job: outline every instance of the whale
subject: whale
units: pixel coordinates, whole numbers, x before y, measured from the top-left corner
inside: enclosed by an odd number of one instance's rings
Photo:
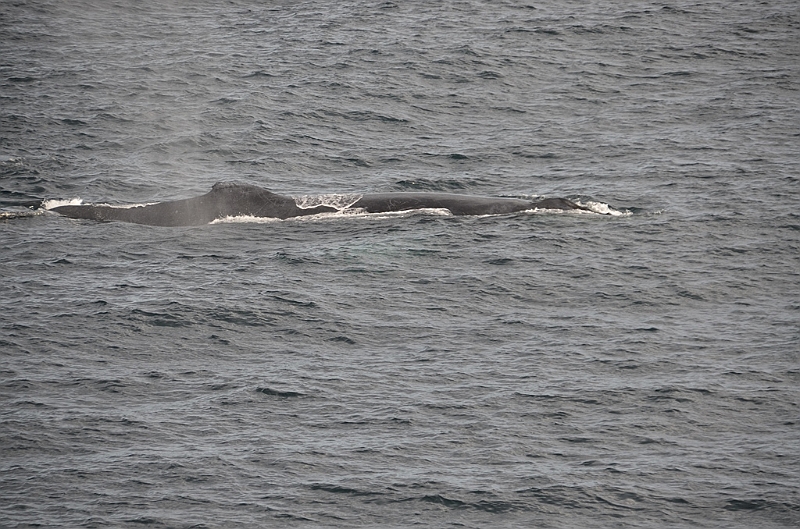
[[[369,213],[383,213],[409,211],[423,209],[444,209],[455,215],[498,215],[536,209],[586,210],[590,209],[563,198],[547,198],[539,201],[504,197],[490,197],[430,192],[393,192],[356,195],[357,199],[346,206],[337,208],[329,205],[318,205],[302,208],[293,197],[276,194],[264,188],[249,184],[233,182],[221,182],[214,185],[209,193],[196,197],[144,205],[121,206],[98,204],[65,205],[54,207],[50,210],[66,217],[99,221],[118,221],[164,227],[198,226],[229,217],[249,216],[282,219],[337,212],[346,210]]]

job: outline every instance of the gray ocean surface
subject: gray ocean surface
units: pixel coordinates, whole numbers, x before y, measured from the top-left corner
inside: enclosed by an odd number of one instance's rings
[[[800,14],[796,1],[506,1],[384,2],[3,0],[0,4],[0,213],[0,385],[0,527],[649,527],[797,527],[800,523]],[[242,181],[288,195],[430,190],[490,196],[561,196],[610,206],[620,216],[557,212],[462,218],[429,211],[166,228],[75,220],[19,206],[38,198],[121,204],[178,199],[204,194],[217,181]]]

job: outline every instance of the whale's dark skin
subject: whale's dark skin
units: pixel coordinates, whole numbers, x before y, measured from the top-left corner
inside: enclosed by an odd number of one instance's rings
[[[55,207],[50,210],[68,217],[104,221],[113,220],[159,226],[191,226],[207,224],[215,220],[227,217],[243,216],[266,217],[282,219],[340,211],[332,206],[318,206],[310,208],[299,208],[293,198],[279,195],[254,185],[235,183],[217,183],[208,194],[197,197],[142,206],[126,207],[116,207],[104,205],[72,205]],[[510,198],[499,198],[439,193],[390,193],[366,194],[347,208],[363,210],[369,213],[393,212],[429,208],[447,209],[454,215],[481,215],[504,214],[533,209],[589,209],[562,198],[552,198],[538,201]]]
[[[276,194],[254,185],[231,183],[217,183],[208,194],[197,197],[142,206],[126,207],[117,207],[102,205],[72,205],[55,207],[50,210],[68,217],[104,221],[113,220],[159,226],[191,226],[207,224],[215,220],[231,216],[244,216],[267,217],[283,219],[300,216],[337,211],[334,207],[322,206],[311,208],[299,208],[294,199]]]
[[[349,207],[363,210],[369,213],[392,212],[428,208],[447,209],[454,215],[488,215],[505,214],[534,209],[558,209],[565,210],[578,209],[589,210],[564,198],[551,198],[538,201],[511,198],[487,197],[440,193],[399,192],[395,193],[367,194]]]

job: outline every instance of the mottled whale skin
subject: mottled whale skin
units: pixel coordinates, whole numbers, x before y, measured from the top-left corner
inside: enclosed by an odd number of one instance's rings
[[[215,184],[210,192],[199,197],[140,206],[118,207],[103,205],[67,205],[50,209],[66,217],[104,221],[114,220],[156,226],[193,226],[207,224],[217,219],[240,216],[266,217],[281,219],[340,211],[336,208],[322,205],[308,208],[300,208],[293,198],[275,194],[263,188],[248,184],[223,182]],[[394,212],[428,208],[448,209],[453,215],[481,215],[504,214],[533,209],[589,209],[562,198],[551,198],[538,201],[510,198],[500,198],[440,193],[398,192],[390,193],[366,194],[346,208],[362,210],[371,213]]]

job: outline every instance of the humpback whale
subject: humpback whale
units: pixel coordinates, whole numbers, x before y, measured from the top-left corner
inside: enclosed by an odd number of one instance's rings
[[[240,216],[266,217],[284,219],[343,210],[332,206],[320,205],[305,208],[298,205],[294,198],[277,194],[257,186],[239,183],[223,182],[214,185],[211,191],[198,197],[146,205],[127,206],[93,205],[65,205],[50,209],[66,217],[104,221],[113,220],[157,226],[193,226],[207,224],[218,219]],[[376,213],[405,211],[428,208],[448,209],[453,215],[481,215],[504,214],[533,209],[590,210],[564,198],[550,198],[538,201],[513,198],[487,197],[441,193],[409,192],[362,194],[357,200],[343,209]]]

